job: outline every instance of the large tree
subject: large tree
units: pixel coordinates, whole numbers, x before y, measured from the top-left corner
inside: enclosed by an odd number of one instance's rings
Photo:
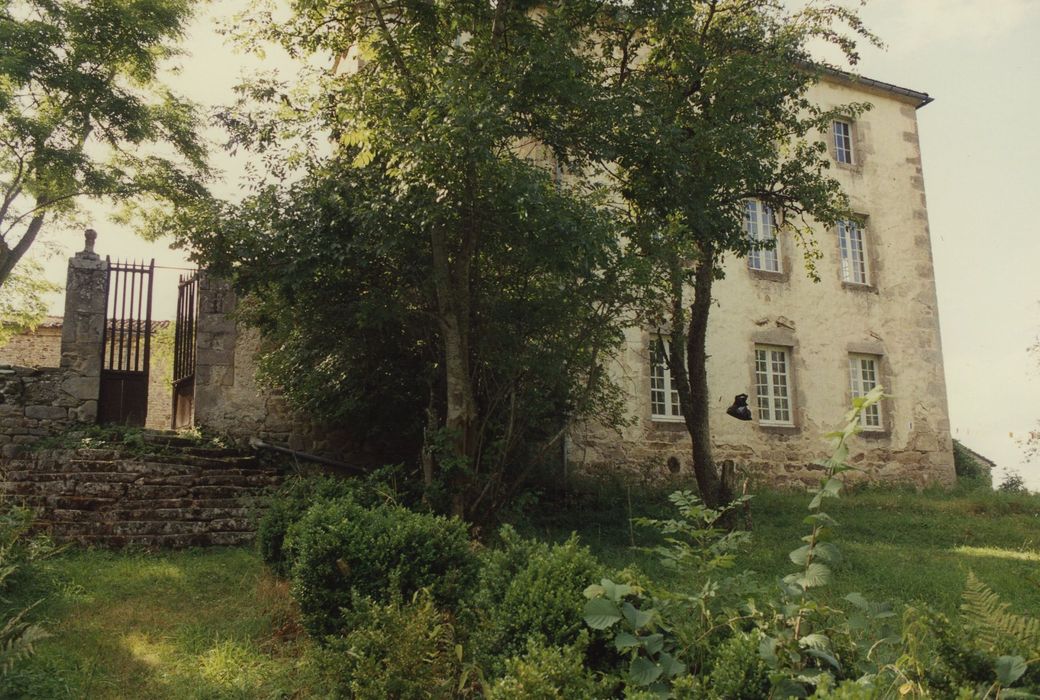
[[[867,106],[853,103],[831,111],[818,108],[807,94],[826,68],[809,51],[816,43],[831,44],[851,63],[856,63],[856,38],[875,41],[854,12],[829,3],[812,3],[792,13],[779,0],[636,0],[618,3],[602,30],[603,40],[618,60],[612,73],[615,88],[633,107],[616,127],[616,167],[608,167],[635,221],[632,244],[654,262],[658,303],[646,309],[647,322],[669,341],[666,360],[678,390],[684,422],[692,439],[693,464],[701,495],[711,506],[730,499],[732,486],[712,461],[706,343],[714,280],[721,277],[725,256],[746,256],[753,244],[743,224],[747,199],[757,199],[771,209],[779,235],[797,235],[806,246],[806,265],[812,275],[816,252],[811,239],[812,224],[827,226],[851,215],[838,182],[828,174],[829,162],[822,138],[835,116],[852,117]]]
[[[32,247],[47,224],[73,215],[83,198],[136,199],[159,197],[165,202],[199,194],[199,179],[205,174],[204,149],[196,136],[197,118],[194,107],[170,93],[156,81],[162,62],[177,53],[173,43],[181,37],[195,0],[1,0],[0,9],[0,283],[2,293],[14,269]]]
[[[479,519],[509,498],[528,470],[556,456],[570,417],[592,413],[618,415],[601,364],[617,344],[628,298],[646,285],[633,284],[617,221],[599,185],[561,175],[607,157],[599,151],[615,115],[592,38],[602,4],[593,1],[487,3],[468,0],[368,2],[325,0],[293,3],[293,17],[283,24],[264,14],[253,20],[254,38],[275,40],[299,57],[330,56],[333,67],[290,85],[263,78],[244,88],[245,102],[224,114],[235,144],[262,155],[269,166],[255,184],[260,194],[221,213],[212,228],[196,217],[189,237],[208,265],[230,276],[251,304],[251,317],[269,338],[263,366],[300,406],[388,441],[418,441],[428,495],[441,489],[447,506],[458,515]]]

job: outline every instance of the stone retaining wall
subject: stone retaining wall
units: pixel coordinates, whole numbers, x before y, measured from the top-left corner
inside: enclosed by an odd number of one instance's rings
[[[97,383],[95,379],[82,377],[80,373],[69,368],[31,368],[0,365],[0,457],[13,458],[24,446],[44,437],[56,434],[76,423],[93,422],[97,411]]]
[[[38,510],[38,524],[58,541],[114,547],[132,545],[154,547],[176,547],[244,544],[254,537],[253,511],[258,496],[282,481],[278,470],[260,465],[254,456],[222,450],[191,449],[163,455],[129,455],[114,449],[45,450],[0,464],[0,495]]]

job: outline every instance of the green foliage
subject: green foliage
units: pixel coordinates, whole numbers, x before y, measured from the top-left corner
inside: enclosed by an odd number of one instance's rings
[[[0,500],[0,680],[10,673],[16,664],[33,654],[37,643],[49,636],[30,616],[37,603],[25,605],[19,600],[25,594],[18,589],[25,587],[32,577],[32,566],[35,561],[50,554],[49,541],[29,536],[34,519],[34,513],[27,508],[13,507]]]
[[[966,625],[971,630],[973,639],[984,648],[992,652],[1018,651],[1030,658],[1040,655],[1040,619],[1015,614],[1010,611],[1010,606],[1000,600],[999,596],[978,579],[973,572],[969,572],[963,598],[962,610]]]
[[[45,295],[58,291],[60,287],[44,279],[42,266],[35,260],[26,260],[2,283],[3,293],[0,297],[0,346],[6,344],[13,335],[21,332],[32,331],[45,316],[47,308]]]
[[[284,577],[288,575],[292,565],[283,546],[287,532],[306,512],[311,506],[317,503],[350,496],[369,505],[374,505],[373,499],[365,499],[364,483],[360,480],[350,480],[330,476],[304,477],[290,477],[275,491],[264,500],[262,514],[257,524],[256,544],[262,560],[277,574]]]
[[[769,669],[759,654],[759,649],[763,635],[758,630],[747,633],[740,632],[725,640],[718,649],[711,663],[706,683],[709,698],[740,700],[758,700],[770,697],[770,682]]]
[[[462,668],[453,628],[448,615],[438,610],[431,596],[426,591],[417,591],[407,605],[398,598],[382,604],[366,600],[358,600],[344,620],[346,630],[343,636],[334,638],[318,655],[318,662],[332,696],[362,700],[450,698],[456,695]]]
[[[1006,473],[1001,483],[997,488],[998,491],[1005,493],[1011,493],[1018,494],[1029,493],[1022,476],[1017,472],[1009,470]]]
[[[975,458],[973,454],[958,441],[954,439],[953,444],[954,463],[957,479],[976,485],[981,488],[992,488],[992,475],[990,469]]]
[[[590,698],[604,698],[613,696],[618,679],[608,676],[600,676],[589,669],[586,660],[589,638],[587,632],[582,632],[574,643],[564,646],[550,646],[530,639],[523,655],[510,658],[506,663],[504,674],[487,689],[487,700],[527,700],[534,697],[543,700]]]
[[[304,627],[318,640],[343,630],[345,611],[349,611],[358,597],[367,597],[382,604],[396,597],[409,598],[420,589],[428,589],[434,601],[443,609],[454,610],[469,592],[477,574],[477,558],[471,546],[465,525],[461,521],[411,511],[397,506],[365,507],[350,497],[316,503],[289,530],[284,547],[292,563],[292,592],[300,606]]]
[[[37,239],[46,221],[69,221],[82,197],[134,202],[138,208],[156,200],[177,202],[201,193],[200,179],[206,175],[205,148],[195,134],[198,118],[194,106],[174,96],[157,81],[165,62],[177,54],[173,43],[182,36],[195,4],[192,0],[98,0],[90,3],[67,0],[11,0],[0,5],[0,43],[4,48],[4,59],[0,64],[0,283],[6,299],[9,275]]]
[[[474,653],[494,672],[506,658],[522,655],[531,639],[548,646],[565,647],[575,642],[582,628],[581,620],[583,600],[581,592],[587,582],[603,574],[603,565],[574,537],[561,544],[552,545],[519,537],[511,527],[505,525],[499,533],[501,545],[483,553],[479,582],[472,603]]]
[[[637,525],[656,529],[664,538],[666,545],[655,547],[651,551],[658,555],[663,565],[681,574],[706,573],[719,569],[733,568],[736,555],[750,540],[750,532],[722,528],[722,523],[750,500],[751,496],[742,496],[718,508],[710,508],[704,505],[696,495],[689,491],[676,491],[669,495],[669,500],[677,509],[680,517],[676,519],[635,518],[633,522]]]

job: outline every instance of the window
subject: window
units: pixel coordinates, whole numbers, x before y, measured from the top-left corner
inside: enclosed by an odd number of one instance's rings
[[[790,396],[789,350],[779,346],[755,346],[755,376],[758,416],[760,424],[783,425],[793,425]]]
[[[879,374],[878,370],[880,362],[878,357],[867,355],[849,355],[849,369],[851,393],[854,398],[864,396],[877,386]],[[875,403],[862,412],[860,416],[860,423],[863,430],[868,431],[879,431],[884,429],[881,418],[881,406]]]
[[[849,283],[865,285],[869,283],[865,250],[865,233],[863,225],[857,221],[850,220],[838,222],[838,232],[841,261],[841,272],[842,280]]]
[[[833,134],[835,159],[840,163],[849,164],[853,164],[852,137],[852,128],[849,122],[838,120],[833,121]]]
[[[746,204],[744,222],[746,232],[751,241],[751,247],[748,258],[748,264],[751,269],[772,272],[780,272],[780,265],[774,230],[772,212],[770,208],[757,200],[748,200]]]
[[[651,409],[652,418],[657,419],[674,420],[681,419],[682,415],[678,392],[670,371],[665,354],[669,348],[669,344],[665,339],[657,338],[651,342]]]

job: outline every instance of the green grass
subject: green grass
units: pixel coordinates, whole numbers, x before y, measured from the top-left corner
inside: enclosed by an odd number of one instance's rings
[[[863,489],[825,502],[825,508],[839,523],[831,538],[845,558],[835,569],[834,583],[822,591],[824,598],[833,600],[855,590],[872,599],[905,604],[923,600],[949,614],[957,613],[969,569],[1020,613],[1040,616],[1040,496],[957,490],[950,492],[919,492],[895,489]],[[667,579],[667,574],[651,555],[632,547],[655,544],[654,532],[628,528],[628,515],[660,517],[670,513],[664,491],[633,490],[631,506],[623,486],[611,492],[599,489],[583,495],[572,494],[545,504],[527,518],[523,530],[528,534],[560,541],[573,531],[602,559],[615,569],[634,564],[654,579]],[[810,497],[803,492],[767,492],[756,493],[752,502],[752,541],[750,549],[738,558],[737,570],[753,570],[766,586],[795,569],[787,554],[802,544],[800,538],[810,530],[803,522]]]
[[[56,584],[42,610],[43,622],[53,637],[40,645],[38,654],[5,680],[0,697],[40,698],[262,698],[322,696],[314,646],[300,634],[285,584],[267,575],[256,554],[248,549],[212,549],[158,554],[71,550],[49,561],[40,589]],[[956,615],[968,570],[972,570],[1017,612],[1040,617],[1040,497],[989,493],[918,493],[896,490],[863,490],[826,503],[828,511],[840,522],[832,538],[846,556],[831,585],[820,592],[829,601],[856,590],[872,599],[904,604],[922,601]],[[654,557],[631,546],[653,544],[652,533],[629,526],[629,515],[668,516],[672,511],[666,495],[678,482],[665,489],[647,490],[607,484],[592,490],[549,494],[518,520],[518,528],[527,535],[562,541],[573,530],[610,568],[633,565],[670,586],[684,585],[661,568]],[[802,523],[809,497],[803,493],[763,492],[754,498],[752,547],[738,559],[737,570],[754,570],[765,588],[795,567],[786,558],[808,528]]]
[[[27,698],[231,698],[288,697],[308,686],[311,672],[305,659],[309,643],[297,633],[286,586],[267,575],[254,552],[244,549],[211,549],[159,554],[71,551],[51,560],[45,573],[56,581],[57,592],[51,594],[42,613],[44,625],[53,636],[38,647],[38,654],[7,678],[0,696]]]

